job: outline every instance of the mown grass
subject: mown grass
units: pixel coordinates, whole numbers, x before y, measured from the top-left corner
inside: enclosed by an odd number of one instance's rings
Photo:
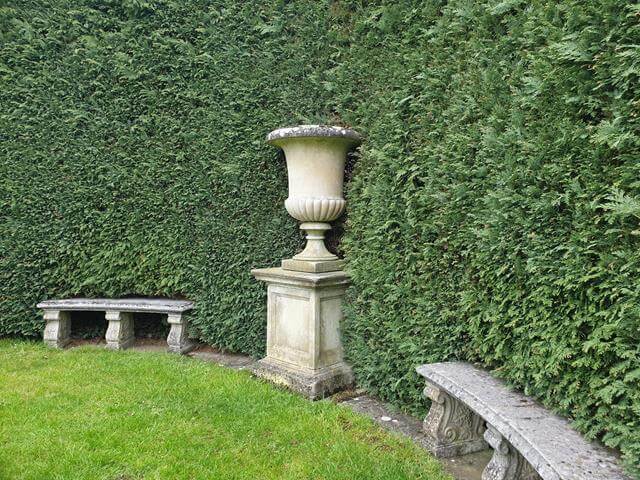
[[[311,403],[298,396],[253,379],[248,373],[234,371],[197,360],[160,353],[112,352],[92,347],[61,351],[50,350],[38,343],[0,339],[0,478],[5,479],[318,479],[419,479],[442,480],[447,478],[436,461],[409,442],[381,430],[370,421],[328,401]]]

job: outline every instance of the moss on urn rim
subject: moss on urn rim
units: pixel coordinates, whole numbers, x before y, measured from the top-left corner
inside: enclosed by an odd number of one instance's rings
[[[321,125],[299,125],[301,126],[279,128],[269,133],[266,137],[267,143],[280,147],[280,140],[291,138],[337,137],[342,138],[348,141],[352,146],[356,146],[362,143],[362,137],[359,133],[352,129],[337,126]]]

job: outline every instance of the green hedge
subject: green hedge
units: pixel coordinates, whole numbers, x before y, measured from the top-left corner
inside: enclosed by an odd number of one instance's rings
[[[285,212],[286,182],[283,161],[262,139],[273,127],[304,122],[341,122],[359,128],[367,137],[347,190],[349,214],[343,243],[354,281],[343,332],[348,356],[362,385],[414,412],[424,412],[420,381],[412,370],[417,363],[457,358],[479,361],[571,418],[585,432],[623,450],[630,466],[640,465],[640,170],[639,7],[623,0],[521,1],[269,1],[57,0],[53,2],[0,2],[0,335],[38,335],[43,325],[33,307],[38,299],[55,296],[132,294],[186,296],[197,301],[194,322],[202,339],[220,347],[260,354],[264,347],[264,289],[248,274],[251,267],[274,265],[301,246],[297,225]]]
[[[263,140],[271,128],[305,121],[304,112],[321,112],[327,92],[322,88],[324,24],[323,8],[309,8],[302,12],[293,5],[231,1],[218,5],[203,2],[71,1],[7,3],[2,10],[0,114],[1,149],[0,238],[0,294],[2,298],[0,334],[40,335],[43,324],[33,305],[42,298],[78,295],[156,295],[185,296],[198,302],[194,322],[204,340],[222,347],[259,354],[264,348],[264,288],[248,273],[252,267],[270,266],[295,251],[302,241],[295,221],[285,212],[286,174],[283,160]]]
[[[347,352],[360,382],[384,397],[421,412],[421,382],[411,370],[415,364],[459,358],[483,362],[516,385],[574,419],[581,430],[625,451],[628,464],[640,470],[640,7],[625,1],[483,2],[463,1],[425,2],[375,9],[354,19],[348,49],[337,81],[354,111],[344,118],[360,123],[369,136],[349,189],[349,216],[344,245],[354,280],[346,326]]]

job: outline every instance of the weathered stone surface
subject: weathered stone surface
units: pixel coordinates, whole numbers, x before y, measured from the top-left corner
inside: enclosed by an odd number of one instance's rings
[[[37,304],[38,308],[46,310],[50,309],[68,311],[105,311],[109,310],[148,313],[181,313],[193,309],[193,302],[184,300],[137,298],[116,299],[100,298],[91,299],[89,298],[74,298],[72,299],[60,299],[43,301]]]
[[[276,267],[271,268],[255,269],[251,271],[252,275],[258,280],[268,282],[268,284],[305,288],[314,287],[334,287],[344,289],[350,284],[349,276],[343,271],[337,271],[318,273],[314,273],[286,270]]]
[[[298,392],[312,400],[318,400],[326,397],[335,392],[351,386],[354,379],[350,367],[343,362],[317,369],[299,368],[291,364],[267,357],[253,364],[252,370],[255,375],[276,384],[281,385]]]
[[[193,349],[196,345],[188,338],[188,322],[185,316],[181,314],[169,314],[167,318],[168,322],[170,325],[170,331],[167,338],[168,352],[184,354],[187,353]]]
[[[493,455],[490,461],[484,470],[482,476],[482,480],[540,480],[540,477],[530,464],[524,459],[514,447],[509,444],[500,433],[490,425],[485,432],[484,437],[488,443],[493,449]]]
[[[129,348],[134,343],[133,312],[167,314],[171,328],[167,339],[168,351],[178,353],[187,353],[195,346],[188,338],[188,319],[183,313],[193,308],[193,302],[183,300],[138,298],[116,299],[97,298],[99,299],[75,298],[43,301],[36,306],[44,310],[44,317],[47,322],[44,333],[44,339],[47,344],[57,348],[62,348],[69,343],[70,324],[69,311],[106,311],[105,316],[109,324],[106,334],[107,348],[114,349],[122,349]]]
[[[286,270],[313,273],[323,273],[342,270],[346,264],[345,260],[340,259],[332,260],[315,261],[303,260],[299,260],[295,258],[283,259],[281,264],[282,268]]]
[[[624,473],[616,455],[598,444],[586,440],[563,418],[550,412],[533,400],[509,388],[486,371],[471,364],[462,362],[450,362],[422,365],[416,369],[426,380],[456,398],[485,420],[492,430],[487,436],[498,435],[519,453],[543,480],[631,480]],[[504,458],[496,458],[494,465],[503,462]]]
[[[268,287],[267,331],[267,356],[257,364],[254,370],[257,375],[288,386],[313,399],[321,398],[352,383],[353,379],[350,368],[344,363],[339,328],[342,317],[342,302],[349,279],[345,272],[313,273],[289,271],[278,268],[252,270],[255,278],[266,282]]]
[[[269,133],[266,138],[267,142],[275,145],[280,146],[279,140],[282,139],[298,137],[306,137],[310,138],[317,137],[337,137],[342,138],[356,145],[362,143],[362,136],[354,130],[347,128],[337,126],[321,125],[300,125],[300,126],[280,128]]]
[[[303,125],[272,131],[267,137],[267,142],[283,149],[287,164],[289,194],[284,205],[290,215],[302,222],[300,228],[306,231],[306,246],[302,252],[282,262],[282,268],[257,269],[251,272],[257,279],[266,282],[268,287],[267,356],[255,366],[254,371],[257,375],[288,386],[313,399],[320,398],[351,384],[353,380],[351,369],[344,363],[339,328],[342,317],[342,302],[349,278],[341,269],[345,263],[326,249],[324,242],[324,233],[331,228],[329,222],[339,217],[344,210],[343,185],[344,169],[347,152],[362,141],[356,131],[339,127],[315,125]]]
[[[484,420],[467,407],[461,402],[433,384],[427,381],[427,386],[424,391],[424,396],[431,399],[432,404],[423,424],[423,428],[428,444],[428,448],[433,452],[435,456],[448,458],[481,451],[489,448],[483,437],[485,427]]]
[[[111,311],[107,311],[105,317],[108,322],[108,326],[105,337],[106,341],[106,348],[116,350],[121,350],[126,349],[132,346],[135,338],[133,324],[133,316],[132,312]]]
[[[43,338],[44,336],[44,342],[49,346],[55,348],[64,348],[70,341],[71,320],[68,312],[57,310],[44,310],[44,319],[46,323]]]
[[[271,132],[267,137],[267,142],[283,149],[287,165],[289,195],[285,202],[285,207],[291,216],[302,222],[300,229],[305,229],[307,242],[304,250],[282,264],[284,269],[315,273],[341,269],[342,265],[337,256],[328,251],[324,243],[325,232],[331,228],[329,222],[335,220],[343,213],[346,203],[343,197],[343,185],[344,169],[347,152],[361,142],[361,136],[353,130],[340,127],[316,125],[303,125],[298,127],[282,128]]]

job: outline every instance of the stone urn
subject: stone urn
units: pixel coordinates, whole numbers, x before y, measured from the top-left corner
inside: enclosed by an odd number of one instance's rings
[[[258,376],[289,387],[312,399],[322,398],[353,383],[353,376],[350,366],[344,362],[340,331],[342,319],[342,305],[346,289],[350,283],[348,274],[342,270],[344,262],[327,250],[324,243],[325,232],[331,228],[330,223],[344,212],[343,183],[344,169],[347,152],[361,142],[361,137],[353,130],[331,126],[300,126],[275,130],[267,136],[267,142],[283,149],[287,164],[289,193],[285,203],[286,210],[301,223],[300,228],[306,231],[307,244],[304,250],[290,259],[283,260],[281,267],[254,269],[251,274],[267,284],[267,356],[254,364],[253,371]]]
[[[347,152],[361,143],[361,136],[354,130],[334,126],[305,125],[301,126],[277,129],[268,134],[267,143],[282,148],[286,159],[288,176],[288,197],[285,202],[285,207],[290,215],[301,222],[300,228],[306,231],[306,248],[291,259],[283,260],[282,268],[289,270],[311,272],[324,272],[340,270],[344,262],[327,250],[324,242],[325,232],[331,228],[330,223],[339,217],[345,209],[345,201],[343,197],[343,183],[345,163]]]

